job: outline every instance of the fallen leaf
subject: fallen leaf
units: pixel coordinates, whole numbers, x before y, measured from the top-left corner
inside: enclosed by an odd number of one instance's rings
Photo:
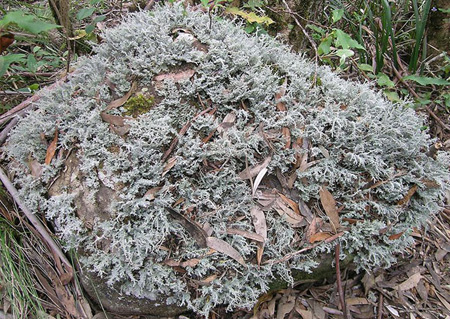
[[[30,156],[27,164],[31,171],[31,175],[36,178],[41,176],[43,171],[42,165],[36,160],[31,158],[31,156]]]
[[[200,280],[194,280],[194,282],[202,286],[204,286],[208,285],[217,278],[217,275],[215,274],[209,276],[204,279]]]
[[[269,155],[262,163],[246,168],[246,169],[239,173],[239,177],[244,180],[246,179],[250,179],[258,175],[262,170],[268,166],[271,160],[271,158]]]
[[[125,125],[125,119],[129,119],[126,117],[108,114],[104,112],[101,112],[100,115],[103,121],[104,121],[110,124],[120,127],[124,127]]]
[[[156,198],[155,195],[163,188],[161,187],[154,187],[150,189],[144,194],[144,198],[146,198],[150,200],[150,201],[155,199]]]
[[[394,308],[392,307],[394,306],[389,305],[385,305],[386,309],[388,309],[388,310],[393,316],[398,317],[399,317],[399,312]]]
[[[198,225],[194,222],[190,220],[180,213],[169,207],[165,207],[166,211],[168,212],[170,216],[182,225],[194,239],[200,247],[205,248],[208,246],[207,243],[207,236],[205,231]]]
[[[263,243],[264,242],[264,238],[260,235],[255,233],[250,232],[239,229],[233,228],[228,228],[226,232],[231,235],[239,235],[252,240]]]
[[[286,294],[284,294],[280,300],[279,300],[277,312],[277,319],[284,319],[285,315],[289,313],[294,309],[295,305],[295,301],[296,297],[292,295]]]
[[[294,211],[296,213],[299,215],[300,215],[300,212],[299,205],[295,202],[284,195],[280,193],[279,194],[283,201],[285,201]]]
[[[55,130],[54,138],[50,144],[47,149],[45,160],[45,164],[48,165],[50,164],[55,154],[57,145],[58,137],[58,129]]]
[[[170,169],[174,167],[177,161],[177,159],[176,157],[172,157],[168,159],[164,166],[162,176],[165,176],[170,170]]]
[[[245,266],[246,264],[243,258],[236,249],[234,249],[231,245],[224,241],[220,239],[213,237],[207,237],[206,239],[206,243],[208,247],[213,249],[230,257],[235,260],[239,263]]]
[[[235,116],[234,112],[229,112],[224,118],[222,122],[217,129],[218,132],[221,133],[225,131],[227,129],[233,126],[236,119],[236,114]]]
[[[258,187],[268,170],[266,169],[268,168],[263,168],[258,174],[254,182],[252,194],[252,196],[254,196]]]
[[[259,267],[261,263],[264,250],[264,243],[267,238],[267,228],[266,219],[263,211],[259,207],[255,206],[250,210],[250,212],[255,230],[255,232],[263,238],[263,242],[257,244],[257,263]]]
[[[388,237],[390,241],[391,240],[396,240],[400,238],[404,233],[404,231],[401,232],[396,234],[391,235]]]
[[[63,273],[60,277],[60,279],[63,285],[66,285],[72,281],[73,277],[73,273],[69,272],[71,273]]]
[[[367,298],[357,297],[351,297],[353,298],[348,298],[345,300],[347,305],[364,305],[369,304],[369,300],[368,302]]]
[[[408,290],[413,288],[417,286],[418,282],[424,277],[419,273],[416,273],[411,276],[405,281],[398,285],[394,287],[394,289],[402,291]]]
[[[198,259],[192,259],[185,261],[176,261],[172,259],[168,259],[164,261],[164,265],[165,264],[172,267],[184,267],[182,268],[190,267],[194,267],[202,260]]]
[[[274,208],[279,214],[285,218],[287,222],[288,222],[294,227],[298,227],[302,226],[301,223],[303,221],[303,217],[298,214],[295,213],[293,209],[292,209],[285,203],[281,197],[279,197],[276,201],[274,207]]]
[[[300,314],[302,317],[302,319],[313,319],[313,314],[310,310],[302,309],[300,307],[296,305],[295,308],[296,312]]]
[[[190,69],[176,73],[172,73],[160,74],[154,77],[155,81],[172,80],[175,82],[177,82],[190,79],[195,73],[195,70]]]
[[[440,293],[436,291],[436,295],[441,302],[447,309],[449,312],[450,310],[450,304]]]
[[[124,96],[109,103],[105,109],[103,113],[110,110],[117,108],[125,104],[137,88],[137,83],[135,82],[133,82],[130,89]]]
[[[408,205],[410,200],[417,190],[419,186],[415,185],[410,188],[405,196],[399,201],[398,201],[397,205],[402,206],[406,206]]]
[[[325,186],[322,186],[319,192],[321,202],[324,209],[326,213],[330,220],[330,222],[335,232],[340,228],[340,224],[337,207],[336,206],[336,202],[333,196],[327,189]]]
[[[0,38],[0,54],[6,50],[14,41],[14,34],[8,33],[7,34],[3,34]]]
[[[309,237],[309,241],[310,243],[319,242],[317,241],[322,241],[332,236],[330,234],[326,232],[318,232]]]

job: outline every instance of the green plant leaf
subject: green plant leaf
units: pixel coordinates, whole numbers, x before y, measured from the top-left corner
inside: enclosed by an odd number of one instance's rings
[[[265,24],[266,26],[271,24],[275,22],[267,16],[259,16],[255,14],[257,13],[252,12],[248,13],[243,11],[236,7],[228,7],[225,12],[231,14],[240,16],[246,20],[251,23],[255,22],[261,24]]]
[[[60,26],[46,22],[37,18],[36,16],[27,14],[22,11],[13,11],[6,14],[0,22],[0,27],[3,27],[9,24],[14,24],[25,31],[29,32],[33,34],[36,34],[60,27]]]
[[[8,54],[10,55],[0,56],[0,76],[3,76],[6,72],[9,67],[11,63],[25,62],[26,55],[24,54]]]
[[[87,25],[85,29],[85,32],[88,34],[94,31],[95,27],[94,25],[90,24],[91,25]]]
[[[342,9],[336,9],[332,11],[332,22],[335,23],[340,20],[343,16],[344,14],[344,10]]]
[[[349,57],[353,56],[355,52],[349,49],[340,49],[336,51],[336,55],[340,57],[340,65],[342,66],[345,62],[345,60]]]
[[[76,15],[77,20],[81,20],[80,21],[86,18],[91,16],[94,12],[97,9],[93,8],[81,8]]]
[[[325,54],[325,55],[330,53],[331,49],[332,39],[333,41],[332,36],[327,36],[329,37],[324,38],[318,47],[318,54],[321,55]]]
[[[337,47],[341,47],[344,49],[348,49],[353,48],[360,49],[364,50],[364,47],[355,40],[351,38],[351,36],[343,31],[339,29],[334,29],[333,33],[335,37],[335,43]]]
[[[384,94],[390,101],[395,102],[401,102],[401,100],[397,92],[395,91],[390,91],[386,90],[385,89]]]
[[[358,64],[358,68],[363,71],[369,72],[373,73],[374,71],[373,72],[373,67],[371,65],[362,63],[360,64]]]
[[[326,31],[322,28],[311,24],[307,24],[306,27],[307,27],[314,31],[322,36],[324,36]]]
[[[100,16],[96,16],[93,20],[93,23],[97,23],[105,20],[106,19],[106,15],[98,15]]]
[[[29,54],[27,58],[27,67],[30,72],[35,73],[37,71],[38,63],[34,55],[33,54]]]
[[[379,86],[383,86],[391,88],[393,88],[395,85],[393,81],[391,81],[387,75],[383,73],[378,73],[377,76],[377,83]]]
[[[450,81],[440,78],[435,78],[420,76],[414,75],[410,75],[405,77],[404,76],[403,80],[411,80],[416,82],[420,84],[421,85],[450,85]]]
[[[438,10],[444,13],[448,13],[446,14],[450,13],[450,8],[446,9],[439,8]]]

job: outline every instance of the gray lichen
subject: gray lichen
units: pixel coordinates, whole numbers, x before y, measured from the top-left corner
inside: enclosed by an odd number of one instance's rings
[[[276,275],[290,282],[292,268],[310,272],[317,264],[320,253],[331,250],[334,243],[325,244],[283,263],[269,263],[310,244],[305,240],[307,225],[295,228],[272,208],[265,210],[268,232],[261,268],[255,263],[257,243],[238,235],[228,235],[226,229],[233,228],[255,232],[250,211],[257,203],[248,180],[239,179],[239,173],[271,156],[263,186],[267,188],[274,176],[296,174],[293,192],[311,208],[314,215],[326,222],[327,218],[319,203],[319,188],[325,185],[343,208],[340,215],[346,233],[339,239],[344,251],[355,255],[355,263],[360,268],[386,267],[395,261],[394,254],[403,251],[413,240],[408,236],[413,227],[422,225],[438,209],[448,177],[448,154],[440,153],[433,159],[425,154],[433,142],[422,128],[424,122],[405,103],[393,105],[368,85],[344,81],[325,67],[316,67],[301,56],[291,53],[288,47],[266,36],[249,36],[232,22],[213,18],[211,29],[209,15],[174,6],[159,8],[151,13],[139,13],[129,16],[123,24],[104,33],[105,42],[96,48],[97,54],[82,61],[70,81],[44,94],[33,111],[16,126],[3,150],[24,200],[35,212],[43,212],[53,223],[66,248],[81,248],[88,254],[81,260],[84,266],[102,276],[111,284],[121,283],[123,293],[150,299],[169,294],[168,303],[186,304],[198,313],[207,314],[216,304],[228,304],[229,308],[252,307]],[[90,226],[78,217],[74,197],[69,187],[60,195],[48,196],[46,191],[64,168],[64,159],[74,151],[80,163],[78,177],[89,191],[83,194],[95,202],[96,192],[103,186],[114,190],[118,197],[111,201],[107,219],[96,219]],[[111,101],[127,93],[134,82],[154,95],[154,102],[146,113],[124,120],[128,130],[120,135],[100,115]],[[247,262],[245,267],[222,253],[208,253],[208,249],[201,248],[180,224],[172,220],[165,208],[175,205],[200,225],[209,224],[215,237],[225,240],[240,253]],[[55,130],[59,131],[57,154],[50,165],[43,165],[47,148],[43,140],[52,141]],[[184,275],[163,262],[169,258],[180,261],[200,259],[196,266],[184,268]],[[309,168],[294,170],[294,164],[299,154],[308,156]],[[298,141],[303,148],[285,147],[287,141],[281,130],[282,126],[289,128],[291,142]],[[231,111],[235,116],[234,123],[221,132],[218,128]],[[194,283],[214,275],[215,279],[198,287],[196,295],[189,292]],[[30,160],[42,164],[42,174],[33,176],[30,171]],[[161,161],[175,136],[179,140],[169,159]],[[407,203],[398,204],[413,187],[417,188]],[[111,115],[122,116],[127,109],[120,107],[110,111]],[[389,235],[405,232],[400,240],[390,240]],[[192,124],[183,136],[178,133],[187,122]],[[144,196],[149,189],[157,189],[153,199]],[[208,106],[216,111],[195,116]],[[277,110],[276,103],[283,103],[287,111]],[[176,163],[167,171],[167,160]],[[165,79],[155,81],[157,75],[166,75]],[[276,94],[285,90],[276,101]]]

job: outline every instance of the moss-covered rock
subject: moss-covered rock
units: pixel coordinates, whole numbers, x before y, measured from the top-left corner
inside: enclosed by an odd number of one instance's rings
[[[45,92],[33,111],[16,126],[3,150],[16,184],[30,209],[42,213],[52,222],[65,247],[83,251],[80,261],[85,272],[94,274],[122,295],[153,302],[163,299],[166,305],[184,306],[205,315],[217,304],[250,308],[276,277],[292,285],[297,272],[311,272],[325,254],[332,252],[337,239],[343,250],[353,255],[357,268],[387,267],[411,242],[410,231],[438,210],[448,174],[448,154],[440,153],[434,159],[425,155],[433,142],[422,128],[423,122],[406,103],[394,105],[368,85],[344,81],[325,67],[317,67],[270,37],[252,37],[228,21],[175,6],[132,15],[120,26],[104,33],[105,42],[96,48],[97,55],[82,61],[69,81],[52,91]],[[326,188],[337,204],[324,209],[320,196]],[[47,152],[48,146],[57,137],[56,153]],[[339,215],[331,224],[330,209]]]

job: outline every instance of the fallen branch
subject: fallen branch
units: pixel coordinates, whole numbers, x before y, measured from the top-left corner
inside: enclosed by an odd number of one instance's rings
[[[31,108],[33,102],[34,102],[41,98],[40,91],[10,110],[0,115],[0,124],[2,124],[10,120],[12,117],[21,115],[26,112],[29,108]],[[47,89],[51,90],[53,89],[62,83],[66,80],[67,76],[64,76],[64,77],[54,83],[47,88]]]
[[[21,200],[17,190],[7,176],[2,168],[0,168],[0,178],[3,184],[10,194],[14,200],[20,208],[49,246],[58,256],[70,271],[73,271],[72,266],[70,262],[66,257],[62,251],[59,246],[48,233],[42,224],[39,220],[27,207]]]
[[[18,117],[16,117],[11,121],[9,122],[5,128],[1,131],[0,136],[0,146],[4,143],[7,138],[9,133],[13,127],[17,124],[18,120],[19,120]]]
[[[339,297],[344,319],[348,319],[347,309],[345,299],[345,294],[344,290],[342,286],[341,276],[340,269],[339,260],[340,262],[340,243],[338,242],[335,247],[335,264],[336,270],[337,284]]]
[[[265,264],[276,264],[280,263],[285,262],[305,252],[311,250],[324,243],[328,243],[332,242],[343,235],[344,235],[344,232],[340,232],[322,241],[312,245],[286,255],[284,257],[277,260],[269,260],[262,263]]]

